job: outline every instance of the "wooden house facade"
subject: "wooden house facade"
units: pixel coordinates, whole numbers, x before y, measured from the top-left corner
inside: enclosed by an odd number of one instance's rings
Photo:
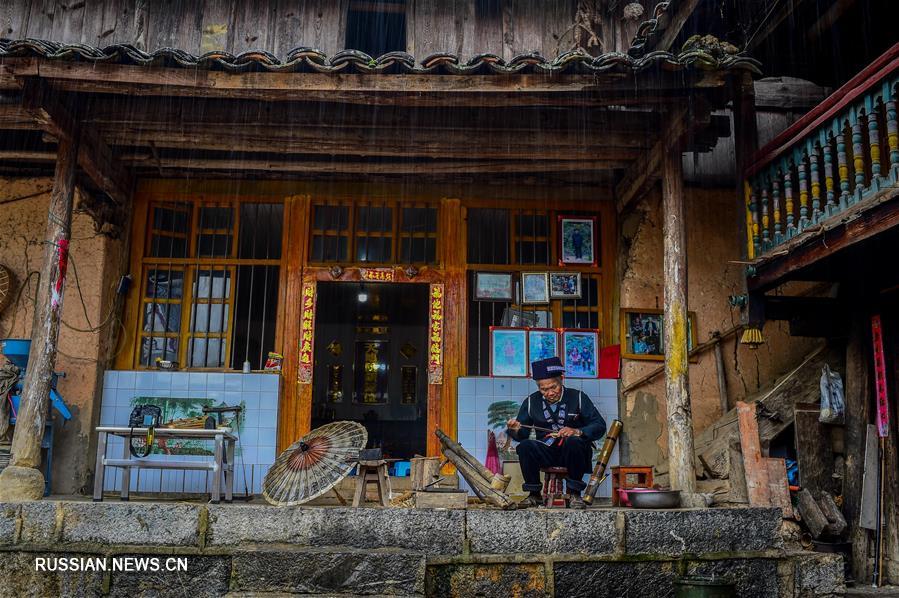
[[[673,11],[639,3],[590,9],[580,2],[354,2],[269,2],[86,3],[69,7],[14,2],[5,7],[0,55],[0,162],[9,189],[24,178],[50,181],[51,232],[41,238],[67,239],[74,193],[105,241],[95,320],[116,322],[102,329],[80,427],[69,440],[91,448],[91,429],[104,415],[96,396],[109,394],[108,380],[157,371],[157,361],[174,362],[196,381],[264,367],[270,351],[283,355],[276,400],[277,447],[284,448],[316,424],[338,417],[375,420],[403,456],[436,453],[435,429],[458,433],[460,377],[490,377],[490,327],[502,325],[507,308],[539,313],[546,328],[596,330],[601,348],[621,344],[619,307],[643,307],[665,311],[665,335],[684,351],[668,351],[669,382],[649,417],[670,423],[669,447],[644,446],[645,455],[673,459],[672,482],[692,492],[692,447],[679,444],[692,428],[687,376],[686,250],[681,153],[706,151],[731,130],[727,119],[714,114],[748,85],[759,65],[714,39],[673,50],[693,2]],[[664,230],[659,240],[665,258],[645,266],[657,285],[654,305],[623,305],[621,287],[624,275],[641,277],[622,242],[623,215],[654,194],[662,203],[651,209]],[[477,275],[563,273],[580,275],[580,295],[522,304],[521,297],[476,300]],[[593,222],[590,260],[564,260],[561,223],[565,217]],[[373,347],[382,347],[390,372],[368,399],[362,374]],[[45,258],[50,279],[65,277],[51,251]],[[73,468],[84,481],[91,467],[83,455]],[[648,361],[627,374],[635,379],[656,366]],[[123,274],[131,274],[131,290],[117,296]],[[32,353],[44,350],[35,324]],[[48,322],[58,317],[48,294]],[[228,382],[215,391],[227,400]]]

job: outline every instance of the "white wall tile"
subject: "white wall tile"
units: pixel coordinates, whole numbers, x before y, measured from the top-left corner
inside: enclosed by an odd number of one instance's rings
[[[479,377],[475,379],[476,389],[476,396],[487,396],[493,394],[493,379],[488,377]]]
[[[189,390],[205,390],[207,385],[207,374],[198,372],[190,372],[189,377],[188,386]]]
[[[135,372],[131,371],[119,371],[117,377],[117,382],[116,389],[134,389],[135,385],[136,377]]]
[[[114,389],[117,387],[118,377],[118,372],[111,370],[106,370],[104,373],[104,388],[109,389]]]
[[[493,397],[500,396],[511,396],[512,392],[512,383],[511,379],[507,378],[494,378],[493,393]]]
[[[240,432],[239,443],[246,446],[254,446],[258,445],[259,437],[259,429],[255,427],[246,427]]]
[[[609,397],[617,397],[618,393],[618,380],[610,379],[599,379],[600,391],[600,396]]]
[[[261,389],[262,381],[261,379],[263,375],[259,374],[242,374],[242,388],[244,392],[250,391],[255,392],[259,392]]]
[[[258,429],[258,441],[260,447],[267,446],[275,447],[277,443],[277,432],[275,427],[260,426]]]
[[[206,387],[211,390],[224,391],[224,373],[208,373],[207,378]]]
[[[242,391],[243,387],[243,382],[242,380],[243,374],[226,374],[224,377],[224,389],[227,391]]]
[[[278,392],[261,392],[259,395],[259,408],[262,410],[276,410],[278,407]]]
[[[460,395],[457,400],[457,412],[461,414],[462,413],[474,413],[476,410],[476,397],[473,395]]]
[[[458,417],[458,430],[476,430],[481,420],[475,413],[460,413]]]
[[[185,372],[173,372],[171,375],[171,390],[181,391],[189,389],[189,373]]]
[[[277,393],[279,391],[280,383],[280,375],[275,373],[269,373],[267,374],[259,374],[260,378],[260,390],[264,392],[273,392]]]
[[[258,409],[259,416],[259,420],[258,427],[262,428],[265,427],[277,427],[277,412],[274,410]]]
[[[459,395],[474,395],[476,391],[476,382],[475,378],[469,377],[458,377],[458,384],[457,389]]]

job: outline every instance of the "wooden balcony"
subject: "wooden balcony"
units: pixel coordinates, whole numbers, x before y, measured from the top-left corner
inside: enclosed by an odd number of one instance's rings
[[[897,120],[897,93],[899,89],[899,43],[888,51],[760,151],[744,175],[748,256],[754,262],[750,274],[750,288],[771,287],[789,274],[842,247],[899,223],[899,210],[890,205],[890,214],[879,212],[899,197],[899,124]]]

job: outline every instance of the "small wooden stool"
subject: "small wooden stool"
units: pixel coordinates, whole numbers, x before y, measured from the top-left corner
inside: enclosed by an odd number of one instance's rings
[[[366,488],[369,483],[376,483],[380,505],[385,507],[389,506],[390,493],[389,489],[388,468],[388,460],[381,459],[373,461],[358,461],[357,481],[352,506],[357,507],[366,501]]]
[[[646,466],[616,466],[612,468],[612,500],[613,506],[620,506],[621,503],[618,489],[641,488],[651,488],[653,485],[653,468]]]
[[[567,469],[563,467],[548,467],[540,469],[544,474],[543,497],[545,507],[567,508],[567,498],[564,492],[564,481],[568,475]]]

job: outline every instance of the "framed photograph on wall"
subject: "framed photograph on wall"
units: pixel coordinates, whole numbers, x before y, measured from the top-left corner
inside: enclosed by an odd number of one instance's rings
[[[490,330],[490,375],[496,377],[528,377],[527,330],[523,328],[498,327],[492,326]]]
[[[500,301],[509,302],[513,301],[514,290],[513,273],[509,272],[475,272],[474,277],[474,299],[480,301]]]
[[[621,326],[622,358],[660,361],[664,360],[664,330],[663,311],[656,309],[622,309],[620,318]],[[696,337],[695,312],[688,312],[688,350],[691,351],[696,344]]]
[[[599,371],[599,331],[592,329],[562,329],[562,358],[565,369],[565,375],[571,378],[597,378]]]
[[[597,218],[593,216],[570,216],[558,215],[558,245],[559,265],[585,265],[598,266],[598,245],[596,241],[596,226]]]
[[[559,356],[559,334],[557,330],[546,328],[530,328],[528,331],[528,359],[529,363],[543,359]],[[529,364],[529,375],[533,376]]]
[[[581,272],[549,272],[550,288],[550,299],[578,299],[582,297],[581,282]]]
[[[507,327],[535,327],[539,326],[539,316],[537,312],[533,311],[525,311],[520,306],[512,305],[503,310],[502,321],[502,326]]]
[[[522,304],[549,304],[550,300],[549,287],[549,274],[546,272],[521,272],[522,290]]]
[[[541,328],[552,328],[553,324],[552,311],[547,309],[548,310],[536,310],[530,313],[536,314],[536,324],[532,327]]]

